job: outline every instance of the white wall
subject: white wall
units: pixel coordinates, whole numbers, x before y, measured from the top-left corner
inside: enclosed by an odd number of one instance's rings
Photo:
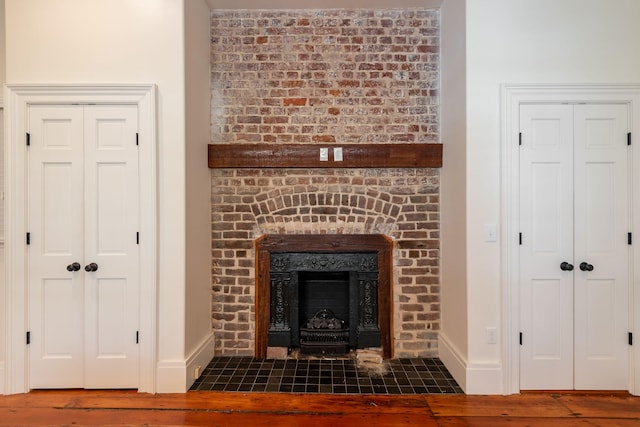
[[[210,9],[204,0],[188,0],[185,1],[186,111],[186,200],[187,227],[186,232],[186,296],[186,354],[191,359],[187,372],[188,383],[195,379],[193,374],[196,366],[205,367],[213,356],[214,348],[211,321],[211,176],[207,160],[207,148],[210,141]]]
[[[467,318],[466,217],[466,111],[464,107],[466,100],[466,75],[465,0],[445,0],[441,9],[441,118],[441,141],[443,145],[443,166],[441,173],[441,286],[442,329],[439,338],[439,355],[464,390],[466,384],[466,365],[468,354]]]
[[[6,78],[8,83],[156,83],[158,88],[158,112],[159,230],[158,385],[158,391],[181,391],[185,386],[186,342],[199,341],[192,335],[188,341],[185,335],[187,319],[203,317],[200,305],[192,309],[186,305],[186,213],[185,45],[184,0],[6,0]]]
[[[0,84],[4,84],[6,80],[6,72],[5,61],[6,55],[5,48],[6,44],[5,39],[5,0],[0,0]]]
[[[483,242],[483,225],[500,222],[500,116],[500,84],[507,83],[586,83],[640,83],[640,28],[637,24],[640,13],[640,2],[636,0],[475,0],[467,2],[467,167],[467,238],[468,366],[466,384],[468,393],[502,393],[501,379],[503,364],[500,345],[486,344],[486,327],[501,327],[500,245]]]
[[[4,0],[0,0],[0,85],[5,84],[5,23]],[[4,313],[0,316],[0,395],[3,391],[4,383],[4,355],[6,351],[5,342],[5,318]],[[0,249],[0,307],[4,307],[5,301],[4,264],[4,242]],[[3,126],[0,135],[0,139],[4,139],[4,130]],[[3,160],[0,164],[4,172],[4,155]],[[4,186],[0,190],[0,191],[4,191]],[[4,220],[4,215],[1,216]],[[3,120],[4,114],[3,113],[2,120]]]

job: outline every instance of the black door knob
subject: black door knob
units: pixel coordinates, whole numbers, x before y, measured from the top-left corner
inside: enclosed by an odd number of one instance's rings
[[[75,263],[70,264],[66,267],[68,271],[72,272],[75,271],[79,271],[81,267],[81,265],[77,262],[73,262]]]
[[[98,265],[95,263],[91,263],[85,266],[85,271],[90,272],[94,272],[98,270]]]
[[[562,262],[560,266],[560,269],[564,271],[572,271],[574,268],[575,267],[571,264],[567,262]]]
[[[579,267],[581,271],[593,271],[594,268],[593,265],[589,264],[586,262],[582,262]]]

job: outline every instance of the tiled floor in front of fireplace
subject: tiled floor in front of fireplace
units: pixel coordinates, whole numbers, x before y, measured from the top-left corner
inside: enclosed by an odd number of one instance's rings
[[[354,359],[313,359],[261,360],[250,357],[215,357],[192,386],[190,390],[207,391],[261,392],[360,394],[446,394],[464,393],[439,359],[408,358],[385,361],[382,365],[374,369],[358,367]]]

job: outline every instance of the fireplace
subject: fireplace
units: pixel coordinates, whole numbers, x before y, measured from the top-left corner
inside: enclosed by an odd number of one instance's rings
[[[381,346],[396,357],[436,357],[440,321],[440,173],[442,150],[439,120],[440,88],[440,13],[438,9],[373,9],[349,10],[221,10],[211,14],[211,137],[208,162],[211,168],[212,316],[216,354],[228,356],[267,355],[269,323],[269,255],[261,252],[262,261],[256,253],[256,239],[269,235],[266,241],[304,234],[299,248],[274,248],[281,252],[332,251],[331,242],[342,242],[340,235],[384,235],[393,240],[393,311],[378,306]],[[390,280],[382,277],[390,271],[390,261],[380,262],[379,292],[391,299]],[[317,250],[308,247],[326,235],[326,245]],[[329,153],[326,162],[318,157],[321,146]],[[341,247],[334,249],[349,252],[363,250]]]
[[[344,354],[350,349],[380,347],[380,331],[378,321],[378,254],[374,252],[360,252],[322,251],[318,252],[272,252],[270,258],[270,307],[268,345],[274,347],[300,348],[301,352],[307,354]]]
[[[381,347],[385,357],[392,357],[390,320],[391,316],[390,268],[391,262],[390,241],[383,235],[325,235],[321,236],[287,235],[281,236],[266,236],[257,241],[258,265],[258,294],[256,308],[256,357],[266,357],[267,347],[299,348],[303,354],[340,354],[359,348]]]

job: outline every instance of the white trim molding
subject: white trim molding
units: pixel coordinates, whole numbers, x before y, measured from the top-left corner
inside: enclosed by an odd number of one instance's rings
[[[215,349],[214,334],[212,331],[189,356],[186,361],[187,374],[185,382],[188,390],[202,373],[205,368],[209,365],[215,354]],[[196,376],[196,371],[200,374]]]
[[[158,361],[158,376],[157,393],[163,393],[187,392],[197,378],[196,369],[201,374],[214,357],[215,351],[214,334],[210,333],[190,355],[189,355],[186,360]]]
[[[27,188],[25,135],[28,128],[27,117],[29,105],[42,104],[54,105],[75,104],[120,104],[137,105],[139,117],[140,164],[140,194],[141,236],[145,236],[140,242],[140,341],[139,392],[156,392],[157,302],[157,215],[157,117],[156,86],[152,84],[137,85],[6,85],[4,96],[6,120],[5,133],[6,213],[5,217],[6,245],[5,297],[4,302],[6,349],[4,363],[4,394],[29,392],[29,380],[28,351],[25,341],[25,335],[28,328],[28,270],[25,237],[27,222]]]
[[[519,115],[520,105],[528,104],[577,103],[616,103],[629,105],[630,127],[633,135],[634,145],[640,144],[640,85],[619,85],[501,85],[501,136],[500,140],[501,204],[501,280],[503,317],[501,342],[503,343],[502,354],[504,374],[502,380],[505,394],[519,393],[519,321],[518,317],[520,300],[518,281],[519,275],[518,227],[519,223],[519,163],[518,159]],[[640,333],[640,269],[633,266],[640,266],[640,252],[632,248],[632,272],[629,300],[630,319],[629,332],[636,332],[637,337]],[[637,177],[640,170],[640,149],[632,147],[631,167],[632,171],[631,187],[632,207],[632,231],[636,236],[640,236],[640,185]],[[634,394],[640,394],[640,351],[635,350],[638,344],[630,347],[629,391]]]
[[[0,361],[0,395],[6,394],[5,391],[5,367],[4,369],[5,363],[2,361]]]
[[[503,366],[498,363],[469,363],[461,354],[458,348],[456,348],[444,334],[440,334],[438,345],[439,357],[457,382],[466,394],[482,395],[483,394],[494,394],[502,388]]]
[[[445,333],[441,332],[438,336],[438,356],[445,365],[463,391],[467,391],[467,372],[468,361],[464,358],[459,350],[449,339]]]

